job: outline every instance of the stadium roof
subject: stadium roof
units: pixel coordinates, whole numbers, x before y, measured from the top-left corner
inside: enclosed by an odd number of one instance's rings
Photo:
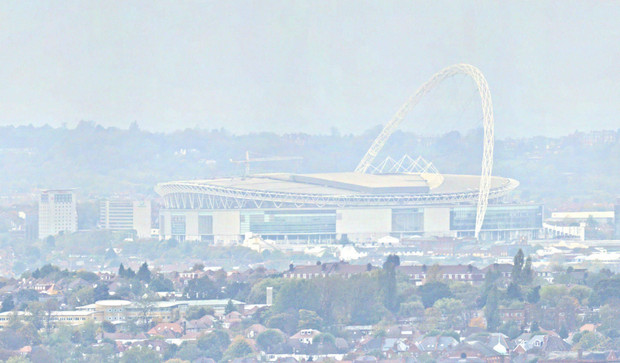
[[[298,193],[339,195],[360,194],[430,194],[453,193],[472,191],[477,191],[479,187],[480,176],[472,175],[458,175],[444,174],[442,182],[438,185],[433,185],[423,174],[365,174],[350,172],[343,173],[305,174],[264,174],[245,177],[237,177],[214,179],[172,182],[163,184],[172,184],[202,186],[212,186],[248,190]],[[507,178],[497,177],[491,177],[491,189],[502,187],[517,181]]]
[[[475,203],[479,195],[480,176],[458,175],[416,174],[387,174],[373,175],[358,173],[329,173],[327,174],[267,174],[242,177],[170,182],[158,184],[155,189],[164,199],[166,208],[179,209],[234,209],[257,208],[314,208],[354,206],[411,206],[425,204]],[[491,177],[490,199],[501,197],[518,186],[517,180],[499,177]]]

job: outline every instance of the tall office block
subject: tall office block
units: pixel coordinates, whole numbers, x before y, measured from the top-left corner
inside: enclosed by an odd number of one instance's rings
[[[41,192],[39,203],[39,218],[38,222],[39,230],[39,238],[45,238],[56,235],[62,232],[67,232],[69,233],[77,231],[78,227],[77,205],[75,193],[73,189],[67,189],[63,190],[45,190]]]
[[[124,199],[107,199],[100,202],[100,227],[104,229],[123,231],[135,231],[138,238],[149,238],[151,234],[151,205],[150,201],[135,201]]]

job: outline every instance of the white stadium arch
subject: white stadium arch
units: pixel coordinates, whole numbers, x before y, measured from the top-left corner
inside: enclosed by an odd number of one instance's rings
[[[488,201],[493,162],[494,136],[494,122],[491,96],[488,85],[481,71],[477,68],[468,64],[456,64],[443,69],[434,75],[413,94],[384,128],[369,149],[354,171],[365,174],[371,164],[391,135],[403,121],[407,113],[417,105],[424,96],[445,79],[458,74],[465,74],[472,78],[475,82],[480,95],[483,114],[484,140],[483,150],[482,167],[477,205],[477,209],[475,229],[475,237],[477,238],[482,226],[486,212]]]

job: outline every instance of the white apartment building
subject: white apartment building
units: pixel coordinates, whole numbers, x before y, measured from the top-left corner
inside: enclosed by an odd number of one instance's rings
[[[66,232],[71,233],[77,231],[78,227],[77,205],[75,193],[74,189],[65,189],[63,190],[45,190],[41,192],[39,203],[39,237],[41,239],[56,235],[62,232]]]
[[[104,229],[123,231],[135,231],[138,238],[151,238],[151,205],[150,201],[134,201],[126,199],[107,199],[100,202],[100,227]]]

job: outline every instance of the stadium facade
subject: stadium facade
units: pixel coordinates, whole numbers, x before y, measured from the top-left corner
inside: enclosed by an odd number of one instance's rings
[[[164,199],[165,207],[160,210],[160,236],[165,239],[213,241],[219,243],[240,241],[247,233],[260,234],[264,239],[307,242],[331,242],[344,239],[352,241],[371,242],[387,235],[401,238],[412,236],[437,236],[472,237],[484,240],[505,240],[525,237],[531,239],[537,238],[542,228],[543,209],[541,205],[503,204],[508,193],[519,185],[514,179],[492,176],[494,137],[493,111],[489,88],[483,75],[477,68],[466,64],[458,64],[446,68],[435,74],[412,95],[380,133],[354,171],[349,173],[247,175],[241,178],[230,178],[173,182],[157,184],[156,190]],[[391,135],[404,119],[405,115],[431,90],[444,79],[459,74],[465,74],[473,79],[480,94],[483,118],[484,138],[481,176],[440,174],[432,164],[423,160],[404,157],[398,161],[389,158],[375,166],[373,162]]]
[[[162,183],[155,188],[164,199],[165,207],[160,210],[160,237],[166,239],[211,241],[219,244],[241,241],[248,232],[276,241],[330,243],[344,238],[356,242],[371,242],[388,235],[400,238],[416,236],[439,236],[474,237],[479,176],[459,175],[442,175],[422,173],[393,174],[329,173],[325,174],[271,174],[234,178]],[[486,216],[479,237],[483,240],[504,240],[524,237],[536,239],[542,227],[543,210],[541,205],[501,203],[505,196],[519,184],[516,180],[492,176]]]

